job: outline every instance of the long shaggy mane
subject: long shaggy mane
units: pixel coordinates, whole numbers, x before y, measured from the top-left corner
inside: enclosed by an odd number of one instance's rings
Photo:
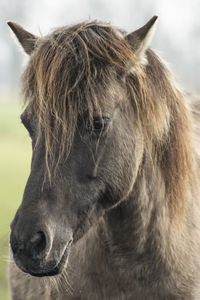
[[[168,70],[155,53],[151,50],[147,50],[148,65],[140,64],[131,47],[124,37],[123,34],[108,24],[103,24],[95,21],[57,29],[49,35],[38,40],[36,48],[24,73],[23,79],[25,99],[32,103],[45,138],[46,165],[49,176],[55,171],[60,162],[68,157],[71,149],[78,120],[87,112],[91,126],[95,110],[101,115],[100,99],[104,102],[104,91],[111,81],[121,81],[119,74],[123,74],[126,84],[128,100],[134,107],[137,118],[143,132],[147,152],[151,158],[153,164],[159,165],[163,177],[165,181],[166,193],[171,211],[175,213],[181,210],[188,190],[194,182],[194,167],[193,148],[191,134],[192,130],[191,125],[192,120],[190,112],[185,103],[184,96],[176,86]]]

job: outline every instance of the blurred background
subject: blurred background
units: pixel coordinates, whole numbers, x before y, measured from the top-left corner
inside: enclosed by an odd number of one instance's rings
[[[8,300],[7,275],[8,245],[9,225],[21,200],[25,183],[29,173],[31,154],[31,147],[28,135],[20,123],[19,115],[22,109],[20,105],[19,78],[24,68],[27,58],[15,41],[6,21],[10,20],[19,23],[28,30],[38,35],[44,35],[56,27],[89,19],[97,19],[109,22],[124,29],[129,32],[143,25],[154,15],[158,15],[157,29],[152,42],[152,48],[157,49],[159,54],[168,62],[178,82],[189,92],[199,94],[200,90],[200,20],[199,16],[200,8],[200,0],[175,0],[171,1],[161,0],[60,0],[53,1],[45,0],[0,0],[0,7],[0,300]]]

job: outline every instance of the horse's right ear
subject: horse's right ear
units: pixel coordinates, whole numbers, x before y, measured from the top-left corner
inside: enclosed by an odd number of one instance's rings
[[[11,21],[7,22],[7,23],[12,30],[16,36],[19,42],[22,46],[25,52],[30,55],[33,51],[35,47],[36,42],[38,38],[38,37],[25,30],[23,27],[13,22],[9,22]]]
[[[133,32],[132,32],[125,36],[125,40],[127,41],[133,50],[135,54],[141,61],[144,59],[145,53],[151,41],[151,37],[152,38],[155,25],[155,23],[158,17],[156,16],[155,16],[151,18],[144,26]]]

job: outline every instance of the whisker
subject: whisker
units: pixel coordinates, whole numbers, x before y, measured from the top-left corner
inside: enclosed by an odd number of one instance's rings
[[[70,282],[69,276],[67,271],[66,269],[63,273],[63,278],[66,284],[64,285],[66,289],[66,290],[68,293],[68,294],[72,296],[74,292],[73,288]]]
[[[0,258],[0,262],[1,261],[9,263],[13,263],[15,262],[11,259],[13,258],[9,258],[11,257],[6,255],[5,256],[1,256]]]

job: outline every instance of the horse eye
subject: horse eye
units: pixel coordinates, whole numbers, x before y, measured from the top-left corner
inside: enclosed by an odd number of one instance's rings
[[[93,122],[93,126],[94,130],[99,131],[100,129],[101,131],[103,127],[103,123],[101,119],[100,121],[100,118],[94,118]]]
[[[90,124],[87,129],[91,132],[92,130],[95,133],[99,133],[103,131],[108,127],[109,119],[108,117],[94,117],[93,122],[93,127],[91,128]]]
[[[107,128],[109,119],[106,117],[101,117],[103,118],[97,117],[96,116],[93,120],[93,128],[95,132],[99,132],[103,131]]]

